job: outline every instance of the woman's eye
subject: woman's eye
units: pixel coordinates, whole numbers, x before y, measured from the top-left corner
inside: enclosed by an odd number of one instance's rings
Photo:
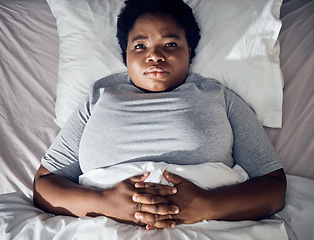
[[[136,44],[134,48],[137,49],[144,49],[145,47],[145,45],[143,44],[137,44],[137,46]]]
[[[166,46],[167,47],[177,47],[178,46],[177,43],[173,42],[169,42],[171,43],[167,43]]]

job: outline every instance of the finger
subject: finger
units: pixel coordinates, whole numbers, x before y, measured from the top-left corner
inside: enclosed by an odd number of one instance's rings
[[[163,221],[159,221],[152,224],[147,224],[146,227],[147,230],[161,229],[166,228],[174,228],[176,227],[176,223],[175,221],[165,220]]]
[[[156,222],[165,220],[174,219],[174,215],[162,215],[154,214],[143,212],[138,212],[134,215],[137,220],[138,220],[142,223],[148,224],[155,225]]]
[[[165,170],[163,174],[166,180],[170,182],[175,185],[177,185],[184,182],[187,182],[188,180],[180,176],[169,172],[170,171]]]
[[[151,194],[141,193],[137,193],[132,196],[132,200],[135,202],[139,202],[145,204],[154,204],[169,203],[169,199],[167,197]]]
[[[152,214],[165,215],[174,215],[179,213],[179,207],[175,206],[177,205],[159,204],[147,204],[137,203],[135,206],[136,210],[139,212],[144,212]]]
[[[176,225],[174,220],[170,220],[174,217],[172,215],[168,215],[162,216],[162,215],[146,213],[142,212],[136,212],[134,216],[139,222],[147,224],[146,228],[148,227],[149,230],[157,228],[172,228]]]
[[[135,186],[136,188],[140,189],[141,193],[143,193],[159,195],[163,196],[170,195],[177,193],[177,188],[175,187],[162,185],[158,185],[149,183],[139,182],[140,183],[136,183]]]
[[[145,181],[150,174],[151,173],[147,172],[145,173],[140,175],[134,176],[129,178],[130,181],[134,183],[141,182]]]
[[[139,183],[135,183],[135,186],[138,188],[150,188],[165,187],[169,187],[169,185],[160,184],[156,183],[148,182],[137,182]]]

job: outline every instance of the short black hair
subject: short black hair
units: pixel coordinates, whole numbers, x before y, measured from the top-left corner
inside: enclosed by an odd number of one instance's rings
[[[185,32],[185,34],[189,48],[191,48],[191,60],[195,55],[195,50],[197,46],[200,39],[200,30],[197,22],[194,16],[192,9],[182,0],[125,0],[125,5],[122,9],[118,17],[117,22],[117,35],[118,41],[122,51],[122,55],[125,66],[126,64],[126,51],[128,42],[128,38],[129,32],[132,28],[134,24],[137,19],[145,14],[163,13],[171,16],[176,22]]]

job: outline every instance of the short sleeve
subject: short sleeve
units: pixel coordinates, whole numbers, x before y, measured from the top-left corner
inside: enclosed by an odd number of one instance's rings
[[[257,117],[251,108],[237,95],[226,88],[225,94],[225,98],[228,118],[233,132],[233,158],[235,163],[239,165],[248,173],[251,178],[261,176],[282,168],[282,166],[277,156],[276,152]]]
[[[43,166],[54,174],[64,176],[70,179],[75,182],[78,182],[78,178],[82,173],[79,162],[79,147],[82,135],[90,115],[90,108],[89,101],[85,101],[71,116],[61,130],[43,158],[42,157],[41,163]]]
[[[129,77],[127,73],[119,73],[100,79],[91,85],[89,95],[86,99],[71,116],[60,131],[56,138],[41,161],[43,166],[54,174],[64,176],[78,183],[79,177],[82,173],[79,160],[79,151],[81,139],[87,123],[88,122],[94,107],[98,101],[105,87],[115,86],[119,83],[129,83]]]

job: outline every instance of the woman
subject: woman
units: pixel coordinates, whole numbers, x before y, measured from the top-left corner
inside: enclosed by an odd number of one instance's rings
[[[187,74],[199,40],[199,30],[191,9],[181,0],[128,0],[118,19],[118,38],[128,73],[117,74],[100,80],[94,84],[88,99],[72,116],[61,131],[43,159],[34,181],[34,201],[36,205],[49,212],[77,216],[96,216],[103,215],[125,223],[142,225],[149,229],[174,227],[178,224],[199,222],[205,219],[237,220],[250,219],[262,219],[283,208],[286,188],[285,174],[267,137],[252,110],[236,95],[212,79],[207,79],[195,74]],[[186,179],[166,171],[163,176],[175,186],[158,185],[144,182],[149,173],[123,180],[111,189],[101,189],[79,185],[78,178],[81,174],[93,169],[110,166],[126,162],[138,162],[140,161],[164,162],[181,165],[196,164],[207,162],[221,162],[230,167],[238,163],[249,175],[251,179],[242,183],[209,190],[202,189]]]

